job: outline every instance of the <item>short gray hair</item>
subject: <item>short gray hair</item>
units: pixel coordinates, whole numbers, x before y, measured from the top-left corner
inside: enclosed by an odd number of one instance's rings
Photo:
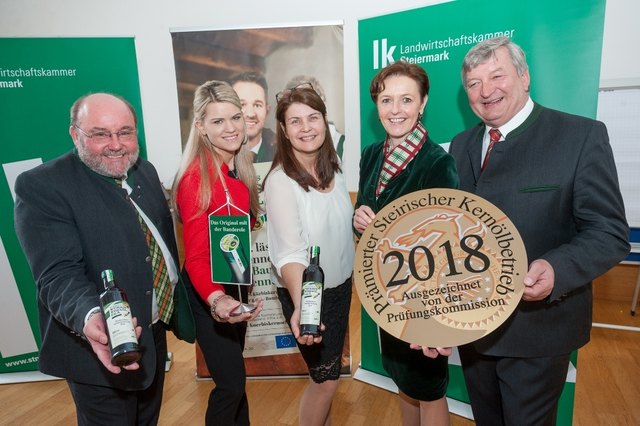
[[[505,46],[507,50],[519,76],[521,76],[528,70],[528,66],[525,54],[521,47],[515,43],[508,37],[502,36],[483,41],[471,48],[465,56],[463,63],[461,72],[463,85],[466,89],[466,81],[467,73],[479,65],[485,62],[495,55],[495,51],[499,48]]]

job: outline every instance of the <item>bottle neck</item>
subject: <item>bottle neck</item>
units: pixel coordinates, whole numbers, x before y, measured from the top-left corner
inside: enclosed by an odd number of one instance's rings
[[[320,246],[311,246],[309,252],[310,260],[310,264],[319,265]]]
[[[105,269],[101,274],[101,277],[103,282],[104,288],[107,290],[115,287],[115,283],[114,278],[113,271],[109,269]]]
[[[311,246],[309,250],[309,254],[310,264],[318,266],[319,264],[320,247],[313,245],[315,246]]]

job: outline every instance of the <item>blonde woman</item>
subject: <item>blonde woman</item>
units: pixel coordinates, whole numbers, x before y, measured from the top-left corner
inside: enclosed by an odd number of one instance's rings
[[[248,321],[253,319],[261,312],[263,301],[257,301],[255,312],[230,315],[247,297],[247,286],[227,285],[212,282],[210,255],[208,215],[229,203],[232,215],[250,214],[252,227],[259,212],[256,179],[250,151],[246,147],[246,130],[239,97],[227,82],[208,81],[195,90],[193,108],[193,123],[172,192],[174,208],[183,224],[185,260],[182,276],[186,283],[196,324],[196,337],[215,385],[210,395],[205,420],[206,425],[249,425],[249,413],[245,387],[246,375],[242,353]]]

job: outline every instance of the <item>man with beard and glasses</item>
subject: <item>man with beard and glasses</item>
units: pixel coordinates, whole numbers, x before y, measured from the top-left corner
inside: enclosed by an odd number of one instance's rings
[[[16,181],[15,225],[17,234],[36,282],[40,329],[43,338],[38,366],[43,373],[65,378],[75,403],[78,425],[101,424],[157,424],[161,405],[167,350],[165,330],[170,327],[181,337],[194,325],[189,308],[175,298],[183,289],[178,279],[178,256],[171,214],[155,168],[139,156],[136,112],[128,102],[117,96],[105,93],[96,93],[79,98],[72,106],[69,132],[76,149],[21,174]],[[111,269],[119,286],[127,293],[141,350],[141,360],[123,367],[113,366],[103,317],[99,305],[99,296],[103,289],[101,271]],[[176,323],[184,312],[187,319],[187,327]]]

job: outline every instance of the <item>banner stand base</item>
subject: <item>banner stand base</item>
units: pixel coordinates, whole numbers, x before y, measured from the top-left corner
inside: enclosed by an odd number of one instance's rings
[[[3,384],[21,383],[30,382],[46,381],[55,380],[62,380],[61,378],[54,376],[47,375],[38,371],[30,371],[26,372],[4,373],[0,374],[0,385]]]

